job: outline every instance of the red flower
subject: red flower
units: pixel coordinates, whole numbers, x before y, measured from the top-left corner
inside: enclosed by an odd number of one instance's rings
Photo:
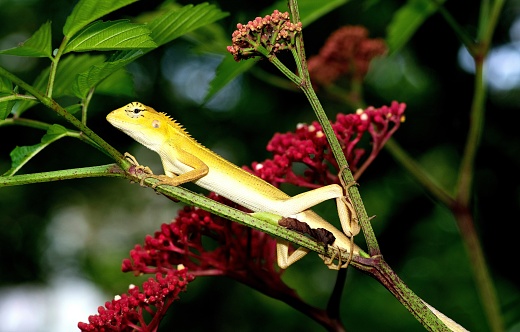
[[[298,125],[295,132],[289,132],[284,134],[276,133],[267,146],[267,150],[273,152],[274,157],[261,163],[254,162],[251,169],[246,167],[249,171],[276,186],[285,182],[310,188],[314,188],[333,183],[339,183],[337,176],[339,169],[321,127],[318,122],[314,122],[310,125],[304,124]],[[339,140],[350,167],[357,179],[373,160],[386,142],[398,128],[400,124],[404,119],[404,112],[406,105],[402,103],[392,102],[391,107],[385,106],[379,108],[369,107],[364,110],[359,110],[353,114],[338,114],[336,120],[332,125],[334,131]],[[360,148],[358,144],[366,132],[371,136],[372,147],[370,155],[364,161],[365,149]],[[292,170],[295,163],[303,163],[308,167],[302,175],[298,175]],[[337,170],[331,173],[330,164]]]
[[[325,86],[331,84],[342,76],[347,76],[357,80],[362,79],[368,71],[369,65],[372,59],[377,56],[385,54],[387,50],[383,39],[368,39],[368,29],[360,26],[344,26],[331,34],[317,56],[309,57],[308,64],[309,72],[314,83]]]
[[[187,269],[181,266],[179,268],[170,270],[164,275],[157,273],[156,276],[143,283],[143,291],[141,292],[137,286],[131,285],[129,288],[128,294],[118,295],[111,301],[107,301],[104,307],[98,307],[98,314],[89,316],[88,323],[78,322],[78,328],[82,331],[86,332],[94,331],[98,332],[113,331],[141,331],[145,332],[156,331],[162,318],[173,301],[177,299],[180,292],[185,291],[188,283],[194,279],[193,275],[189,274]],[[144,317],[151,317],[148,324]]]
[[[164,272],[173,269],[178,263],[187,267],[191,274],[196,276],[225,275],[263,292],[279,291],[279,296],[287,295],[296,296],[291,289],[282,282],[281,277],[283,271],[278,268],[276,261],[276,240],[267,234],[214,215],[202,209],[186,206],[172,223],[162,225],[161,230],[156,232],[153,237],[147,235],[144,246],[136,245],[130,254],[132,259],[124,259],[122,267],[124,272],[132,271],[137,275],[144,273]],[[236,204],[214,193],[210,193],[209,197],[232,207],[245,210]],[[209,248],[207,243],[213,243]]]
[[[290,303],[296,307],[305,306],[296,293],[281,280],[282,271],[276,264],[276,240],[264,233],[217,216],[195,207],[185,207],[171,224],[161,224],[161,229],[152,236],[146,236],[144,245],[136,245],[130,253],[130,259],[123,260],[122,267],[123,272],[133,271],[137,275],[145,273],[156,273],[156,279],[151,278],[143,284],[143,292],[133,285],[128,293],[117,297],[98,309],[98,314],[89,317],[89,323],[78,323],[81,331],[156,331],[158,324],[168,308],[178,295],[195,276],[214,275],[226,275],[272,297]],[[337,167],[320,125],[316,121],[310,125],[299,124],[295,132],[275,135],[266,148],[274,153],[274,157],[261,163],[253,163],[251,172],[275,185],[285,182],[312,188],[332,183],[338,183],[337,172],[331,172],[330,166]],[[343,148],[345,154],[356,177],[367,167],[404,119],[405,104],[394,102],[389,106],[378,108],[370,107],[352,114],[338,114],[336,122],[331,125]],[[362,159],[366,151],[357,145],[366,132],[372,137],[372,148],[369,157]],[[232,207],[244,210],[236,204],[214,193],[209,193],[211,198]],[[303,163],[308,167],[301,176],[293,172],[293,163]],[[152,317],[148,324],[144,317]]]

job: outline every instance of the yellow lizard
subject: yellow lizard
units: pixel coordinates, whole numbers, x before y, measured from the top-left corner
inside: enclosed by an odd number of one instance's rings
[[[127,134],[143,145],[159,154],[161,158],[165,175],[146,175],[160,180],[154,185],[165,185],[177,186],[187,182],[193,182],[199,186],[215,192],[253,211],[271,213],[285,217],[292,217],[307,224],[312,228],[323,228],[331,232],[335,238],[333,245],[340,251],[345,251],[355,255],[367,255],[348,238],[357,235],[359,228],[352,205],[344,196],[343,188],[338,185],[329,185],[291,197],[270,184],[233,164],[200,144],[187,133],[183,127],[166,115],[138,102],[134,102],[113,111],[107,116],[107,120],[114,126]],[[344,234],[308,208],[329,199],[336,199],[337,207]],[[283,270],[307,254],[308,250],[301,247],[288,256],[288,242],[279,241],[277,247],[278,264]],[[431,311],[453,331],[467,331],[461,326],[422,300]],[[333,265],[332,260],[322,257],[329,268],[340,269],[349,263]],[[125,154],[138,167],[137,161],[130,154]]]
[[[354,209],[346,197],[342,187],[335,184],[322,187],[291,197],[272,185],[233,164],[202,145],[192,138],[182,126],[168,116],[138,102],[132,102],[108,114],[107,119],[110,123],[143,145],[159,154],[166,175],[146,175],[160,180],[154,185],[166,185],[177,186],[187,182],[193,182],[255,212],[267,212],[286,217],[292,217],[307,224],[313,229],[322,228],[331,232],[335,238],[333,245],[339,251],[345,251],[353,255],[359,255],[361,249],[352,242],[350,237],[357,235],[359,229]],[[343,233],[309,209],[314,206],[329,199],[335,199],[342,227]],[[277,244],[278,265],[284,269],[307,254],[308,250],[301,247],[288,256],[288,242],[279,240]],[[322,257],[329,268],[346,267],[347,264],[332,265],[332,259]],[[126,154],[131,162],[138,166],[137,161],[130,155]]]

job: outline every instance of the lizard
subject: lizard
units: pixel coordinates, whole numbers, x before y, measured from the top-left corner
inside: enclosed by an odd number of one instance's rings
[[[329,258],[320,255],[330,269],[339,269],[347,266],[350,259],[342,265],[340,251],[347,252],[350,256],[359,254],[363,251],[353,243],[353,237],[360,231],[355,211],[341,185],[333,184],[308,191],[291,197],[271,184],[232,163],[196,141],[180,124],[169,116],[139,102],[132,102],[111,112],[106,117],[108,122],[131,137],[139,143],[159,154],[165,175],[154,175],[149,168],[140,166],[135,158],[128,153],[124,154],[131,163],[142,168],[147,173],[142,179],[150,177],[160,180],[152,186],[166,185],[178,186],[191,181],[201,187],[214,192],[254,212],[270,213],[284,217],[291,217],[307,224],[313,229],[322,228],[332,233],[335,239],[332,246],[336,248],[339,261],[337,265],[332,264],[334,257]],[[308,249],[300,247],[289,255],[289,244],[286,240],[277,239],[277,262],[281,269],[285,269],[303,257],[308,253]],[[314,206],[329,199],[335,199],[343,233],[310,209]]]
[[[347,267],[350,259],[342,265],[340,251],[346,251],[351,255],[369,256],[353,243],[353,237],[360,231],[355,211],[352,205],[345,195],[343,187],[348,187],[342,182],[342,187],[336,184],[321,187],[292,197],[258,177],[235,165],[199,143],[177,122],[164,113],[157,112],[152,108],[138,102],[132,102],[109,113],[106,118],[112,125],[130,136],[138,142],[159,154],[166,175],[153,175],[149,168],[140,166],[135,158],[129,154],[125,153],[130,162],[147,173],[143,178],[150,177],[160,180],[152,186],[166,185],[177,186],[187,182],[193,182],[199,186],[215,192],[255,212],[279,215],[285,218],[294,218],[314,229],[322,228],[332,233],[334,237],[333,247],[337,247],[338,265],[333,264],[334,257],[329,258],[320,255],[329,268],[338,269]],[[335,199],[343,233],[309,208],[329,199]],[[280,268],[285,269],[306,255],[308,250],[300,247],[288,256],[288,241],[277,240],[277,261]],[[425,302],[421,300],[450,330],[463,332],[467,330]]]

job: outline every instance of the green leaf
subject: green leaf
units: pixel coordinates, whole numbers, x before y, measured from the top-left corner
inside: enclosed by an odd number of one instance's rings
[[[342,5],[346,4],[350,0],[333,0],[327,1],[305,0],[298,0],[298,6],[300,19],[304,28],[323,16],[334,10]],[[288,11],[287,2],[286,0],[282,0],[277,2],[271,6],[262,11],[263,15],[271,14],[276,8],[281,12]]]
[[[77,76],[72,84],[71,84],[74,95],[80,98],[84,98],[90,90],[96,86],[109,76],[135,60],[143,54],[144,54],[142,50],[133,50],[131,51],[122,51],[117,53],[105,62],[96,64],[88,68]]]
[[[101,55],[93,56],[88,54],[74,55],[73,54],[66,57],[61,60],[56,73],[53,97],[54,98],[65,96],[74,96],[73,85],[75,84],[76,78],[79,74],[86,71],[93,66],[104,63],[105,56]],[[38,76],[33,85],[39,91],[45,91],[49,75],[49,68],[47,68]],[[37,104],[37,102],[28,100],[17,101],[13,111],[19,116],[29,108]]]
[[[6,93],[8,94],[13,93],[13,87],[12,82],[3,76],[0,76],[0,93]]]
[[[202,26],[209,24],[227,15],[214,6],[204,3],[196,6],[188,5],[179,9],[175,8],[163,13],[154,19],[147,26],[151,31],[151,36],[157,45],[162,45],[175,39]],[[75,96],[81,98],[85,97],[88,92],[99,84],[113,73],[132,62],[150,50],[148,48],[143,50],[132,50],[119,52],[102,64],[98,64],[81,73],[77,78],[72,86],[72,90]],[[130,93],[127,86],[125,93]],[[108,92],[104,85],[104,92]]]
[[[85,54],[76,56],[70,55],[61,61],[57,71],[53,95],[54,98],[62,96],[71,96],[75,95],[73,91],[73,86],[76,80],[76,77],[81,73],[97,65],[102,64],[105,59],[103,55],[92,56],[92,55]]]
[[[393,18],[388,27],[386,40],[391,53],[394,53],[404,46],[426,19],[436,11],[439,4],[443,4],[444,0],[439,1],[421,0],[407,0],[409,1],[394,14]]]
[[[23,112],[35,105],[39,104],[37,101],[27,100],[20,100],[16,101],[12,112],[17,116],[21,116]],[[44,91],[49,74],[49,67],[40,73],[35,80],[32,85],[34,87],[41,92]]]
[[[67,18],[66,22],[63,28],[63,34],[69,39],[79,31],[90,23],[111,12],[137,1],[137,0],[80,0],[71,13]]]
[[[134,97],[135,95],[134,84],[132,75],[124,69],[120,69],[102,81],[97,87],[96,90],[97,93],[102,94],[114,96],[119,96]]]
[[[12,166],[10,170],[3,174],[3,176],[11,176],[15,174],[18,170],[37,154],[46,147],[55,141],[63,137],[67,136],[67,129],[60,125],[54,124],[48,129],[46,134],[42,137],[41,142],[35,145],[30,146],[26,146],[16,147],[10,154],[12,161]]]
[[[78,103],[74,104],[73,104],[66,107],[64,108],[66,109],[68,113],[72,114],[76,114],[78,112],[82,109],[82,105]]]
[[[245,61],[236,62],[231,54],[227,54],[217,68],[215,77],[211,82],[207,93],[205,97],[204,102],[208,101],[218,92],[225,86],[235,78],[241,74],[249,70],[258,60],[256,61],[252,59]]]
[[[194,52],[202,53],[206,53],[227,54],[226,46],[228,45],[229,41],[229,36],[227,32],[220,24],[215,23],[215,24],[206,25],[196,30],[191,32],[184,35],[183,38],[195,45]]]
[[[0,104],[0,121],[3,120],[5,120],[9,114],[10,114],[15,103],[15,101],[14,100],[10,100],[8,101],[1,101]],[[1,93],[0,94],[0,98],[7,96],[9,96],[9,94]]]
[[[0,51],[0,54],[21,56],[38,57],[52,57],[51,34],[51,23],[52,22],[48,21],[41,26],[28,40],[22,43],[17,47],[5,50]]]
[[[165,13],[156,18],[147,25],[152,32],[152,37],[157,44],[158,45],[162,45],[171,41],[181,36],[202,26],[207,25],[227,16],[228,16],[228,13],[222,11],[215,6],[207,3],[203,3],[195,6],[191,5],[187,5],[177,10],[172,10]]]
[[[0,75],[0,101],[4,97],[12,97],[15,93],[12,82],[6,78]],[[16,100],[4,100],[0,102],[0,121],[5,120],[10,113],[11,113],[12,109],[15,104]]]
[[[100,51],[150,48],[158,47],[150,36],[151,31],[144,25],[131,23],[127,20],[120,20],[116,21],[110,21],[106,22],[98,21],[90,25],[70,40],[63,53],[72,52],[76,52],[91,51],[95,50]]]

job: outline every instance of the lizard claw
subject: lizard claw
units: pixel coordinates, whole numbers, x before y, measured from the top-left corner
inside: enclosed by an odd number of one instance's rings
[[[339,270],[342,268],[347,268],[352,260],[353,256],[353,248],[354,244],[353,240],[353,236],[349,239],[351,239],[350,244],[349,256],[347,260],[343,263],[342,258],[343,253],[348,250],[344,249],[343,249],[338,246],[333,246],[334,250],[335,248],[335,253],[330,258],[323,255],[319,255],[323,260],[325,265],[330,269],[333,270]],[[333,261],[337,258],[338,259],[338,263],[334,265]]]
[[[351,214],[349,225],[352,234],[351,235],[352,237],[358,234],[360,230],[360,227],[355,210],[349,195],[348,190],[351,187],[360,185],[356,181],[352,181],[348,183],[346,183],[341,175],[344,170],[348,168],[345,164],[339,171],[338,176],[341,184],[344,189],[345,195],[342,199],[343,202],[347,207]]]
[[[355,180],[348,183],[348,184],[344,182],[343,178],[341,175],[344,171],[344,170],[348,168],[349,167],[345,165],[341,167],[338,173],[338,177],[340,182],[346,193],[348,193],[348,189],[353,186],[355,185],[359,186],[359,185]]]
[[[133,174],[141,180],[139,182],[140,186],[145,187],[144,183],[145,179],[150,177],[154,177],[154,175],[152,171],[149,167],[145,166],[139,164],[135,157],[127,152],[125,152],[124,155],[125,159],[127,159],[132,165],[129,171],[129,172]],[[152,187],[155,188],[156,184]]]

